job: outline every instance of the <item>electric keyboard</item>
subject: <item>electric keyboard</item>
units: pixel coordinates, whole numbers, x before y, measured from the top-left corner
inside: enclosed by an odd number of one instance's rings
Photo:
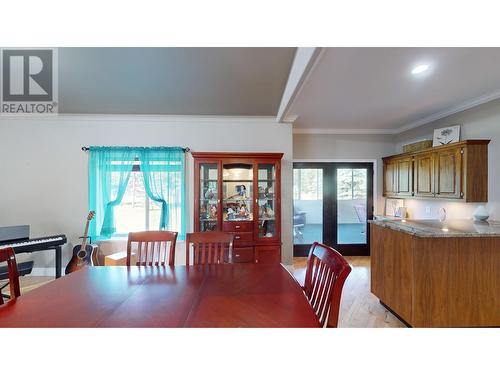
[[[24,239],[16,241],[10,242],[11,241],[0,242],[0,249],[12,247],[16,253],[33,252],[46,250],[50,248],[55,246],[59,246],[65,244],[67,240],[65,235],[59,235],[55,236],[51,236],[38,238],[28,239]]]
[[[55,250],[56,260],[55,264],[56,268],[56,278],[61,277],[61,271],[62,253],[61,246],[67,242],[67,237],[63,234],[37,238],[29,238],[30,234],[30,225],[22,225],[20,226],[0,227],[0,249],[11,247],[13,248],[15,253],[27,253],[50,250]]]

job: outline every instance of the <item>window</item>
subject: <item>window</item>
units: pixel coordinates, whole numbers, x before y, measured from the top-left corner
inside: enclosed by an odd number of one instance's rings
[[[137,159],[134,163],[126,189],[120,204],[114,208],[116,231],[114,235],[115,237],[127,236],[129,232],[145,231],[150,230],[159,230],[162,205],[150,199],[146,192],[144,181],[144,176],[140,168],[141,164]],[[170,213],[169,221],[171,224],[168,229],[174,231],[180,232],[181,215],[182,213],[180,207],[173,207]],[[181,183],[181,176],[180,172],[171,172],[172,176],[174,191]],[[116,182],[119,178],[119,172],[112,172],[112,179]],[[166,164],[165,162],[152,162],[153,165],[159,167]],[[178,163],[168,163],[172,165]]]
[[[160,221],[161,208],[160,204],[151,200],[147,195],[145,191],[143,174],[139,171],[132,171],[125,193],[120,204],[115,207],[115,219],[116,231],[115,236],[121,236],[126,235],[131,232],[150,230],[158,230]]]
[[[91,147],[89,162],[89,209],[96,212],[95,219],[90,223],[89,232],[91,236],[98,239],[109,238],[113,236],[126,236],[130,232],[153,230],[163,230],[176,231],[180,240],[184,239],[185,233],[185,168],[184,150],[177,147]]]
[[[293,169],[293,200],[322,200],[323,196],[322,185],[323,187],[323,173],[322,169]]]
[[[367,173],[366,169],[361,169],[339,168],[337,171],[337,196],[338,200],[366,199],[367,193],[367,185],[366,181],[367,177]]]

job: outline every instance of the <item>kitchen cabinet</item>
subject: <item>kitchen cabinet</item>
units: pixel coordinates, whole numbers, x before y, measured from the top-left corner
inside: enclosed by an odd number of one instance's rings
[[[459,200],[467,202],[488,202],[488,148],[489,140],[467,140],[447,145],[439,146],[415,152],[390,156],[383,158],[383,193],[384,197],[401,198],[407,198],[411,197],[422,198]]]

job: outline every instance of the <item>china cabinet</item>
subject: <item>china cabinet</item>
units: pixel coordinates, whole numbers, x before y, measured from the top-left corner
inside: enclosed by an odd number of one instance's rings
[[[280,183],[281,161],[283,154],[279,153],[221,153],[193,152],[195,170],[194,175],[195,200],[194,205],[194,231],[221,231],[234,233],[234,240],[233,262],[279,263],[281,259],[281,204],[280,197],[281,187]]]

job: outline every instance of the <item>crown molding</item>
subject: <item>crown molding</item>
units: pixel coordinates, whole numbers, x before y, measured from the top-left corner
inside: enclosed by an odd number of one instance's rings
[[[432,114],[421,119],[407,124],[394,129],[341,129],[319,128],[293,128],[293,134],[344,134],[342,135],[368,134],[397,135],[407,131],[433,122],[460,112],[464,111],[500,98],[500,90],[499,90],[492,93],[471,99],[449,109]]]
[[[464,102],[459,105],[453,107],[449,109],[443,111],[437,112],[431,115],[410,123],[402,126],[396,129],[394,134],[399,134],[417,127],[422,126],[441,119],[466,110],[486,103],[500,98],[500,89],[492,93],[480,96]]]
[[[122,114],[54,114],[52,115],[0,115],[0,122],[16,120],[28,120],[58,122],[66,121],[101,122],[147,122],[170,123],[200,123],[215,124],[219,123],[266,124],[273,124],[280,125],[274,116],[208,116],[186,115],[144,115]]]
[[[384,129],[341,129],[319,128],[293,128],[293,134],[326,134],[349,135],[359,135],[364,134],[371,135],[369,134],[376,135],[394,135],[396,130]]]

